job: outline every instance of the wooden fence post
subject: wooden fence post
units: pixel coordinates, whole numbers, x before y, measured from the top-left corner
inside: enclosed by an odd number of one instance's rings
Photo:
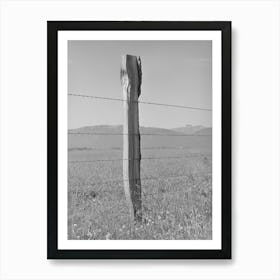
[[[125,194],[127,200],[132,221],[137,223],[142,221],[142,203],[141,190],[140,167],[141,156],[140,145],[138,98],[141,92],[140,88],[142,79],[141,62],[140,57],[129,55],[122,55],[121,72],[121,80],[123,91],[123,104],[124,112],[123,135],[123,177]]]

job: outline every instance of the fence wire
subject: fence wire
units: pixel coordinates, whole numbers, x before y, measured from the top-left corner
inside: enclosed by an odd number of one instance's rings
[[[155,102],[141,101],[131,101],[129,102],[134,103],[143,104],[160,106],[169,107],[181,108],[195,110],[207,111],[211,112],[213,110],[209,108],[207,108],[197,107],[181,105],[169,104],[159,103]],[[71,96],[85,98],[99,99],[117,101],[122,101],[120,102],[127,101],[128,100],[117,98],[106,97],[96,96],[91,95],[77,94],[70,93],[67,95]]]
[[[212,134],[189,134],[153,133],[126,134],[124,133],[113,133],[91,132],[68,132],[69,135],[100,135],[121,136],[125,135],[146,136],[161,136],[184,137],[203,137],[212,136]],[[108,162],[128,160],[155,160],[174,159],[199,158],[203,158],[206,156],[200,155],[191,155],[189,156],[183,156],[153,157],[148,157],[125,159],[121,158],[107,159],[85,160],[73,160],[67,162],[69,163],[83,163],[104,162]],[[129,101],[133,103],[152,105],[158,106],[180,108],[185,109],[205,111],[212,112],[212,109],[208,108],[197,107],[191,106],[171,104],[167,104],[155,102],[143,101]],[[212,175],[212,172],[196,172],[186,175],[182,175],[159,177],[148,177],[140,178],[141,181],[156,180],[166,180],[180,178],[188,178],[194,175]],[[115,101],[123,102],[128,100],[118,98],[104,97],[98,96],[79,94],[69,93],[68,96],[95,99]],[[68,187],[87,187],[92,186],[97,184],[116,183],[122,183],[125,181],[131,181],[129,180],[122,179],[120,180],[113,180],[99,181],[83,185],[68,185]],[[147,194],[143,193],[144,196],[148,196],[158,194],[158,192],[156,193]],[[153,147],[149,149],[154,149]]]
[[[190,156],[186,156],[184,157],[180,156],[162,157],[151,157],[133,158],[127,159],[119,158],[109,159],[105,159],[87,160],[71,160],[67,162],[69,163],[89,163],[94,162],[111,161],[115,161],[132,160],[154,160],[171,159],[177,159],[194,158],[201,158],[205,156],[199,155],[192,155]]]
[[[100,135],[121,136],[126,135],[139,136],[137,135],[143,136],[141,135],[150,136],[166,136],[183,137],[189,137],[206,136],[212,136],[212,134],[170,134],[144,133],[138,133],[140,134],[133,133],[129,134],[121,133],[99,133],[79,132],[68,132],[69,135]]]
[[[164,180],[184,178],[188,178],[195,175],[212,175],[212,172],[192,172],[192,173],[184,175],[169,176],[153,177],[148,177],[140,178],[141,181],[158,180]],[[127,179],[121,179],[117,180],[113,179],[115,180],[104,180],[90,183],[81,185],[69,185],[68,187],[72,188],[73,187],[91,187],[98,184],[118,183],[122,183],[126,181],[131,181]],[[136,180],[140,180],[138,179],[133,179]]]

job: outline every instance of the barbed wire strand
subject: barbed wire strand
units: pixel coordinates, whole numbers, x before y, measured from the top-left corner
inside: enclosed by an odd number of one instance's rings
[[[212,136],[212,134],[166,134],[148,133],[138,133],[140,134],[133,133],[129,134],[121,133],[98,133],[80,132],[68,132],[69,135],[100,135],[121,136],[126,135],[139,136],[137,135],[143,136],[141,135],[150,136],[168,136],[183,137],[187,136],[191,137],[202,136]]]
[[[68,163],[86,163],[108,161],[115,161],[132,160],[145,160],[162,159],[183,159],[187,158],[204,157],[201,155],[194,155],[190,156],[184,157],[179,156],[181,157],[174,156],[170,157],[151,157],[135,158],[125,159],[121,158],[109,159],[105,159],[89,160],[90,161],[84,160],[76,160],[68,161]]]
[[[113,147],[103,148],[99,148],[97,149],[93,147],[94,148],[88,147],[75,147],[71,148],[68,148],[68,151],[85,151],[89,150],[98,151],[115,151],[122,152],[123,150],[123,148],[119,147]],[[174,147],[169,147],[161,146],[163,147],[158,146],[160,147],[141,147],[141,150],[159,150],[157,149],[164,150],[189,150],[189,148],[187,147],[178,147],[180,148]],[[206,157],[211,155],[209,155],[205,154]]]
[[[194,172],[187,175],[182,175],[158,177],[148,177],[140,178],[141,181],[156,180],[163,180],[172,179],[189,177],[195,175],[208,175],[213,173],[211,172]],[[70,185],[67,187],[87,187],[92,186],[96,184],[117,183],[121,183],[125,181],[131,181],[127,179],[120,179],[118,180],[106,180],[81,185]]]
[[[211,112],[212,110],[213,109],[207,108],[196,107],[190,106],[181,105],[169,104],[159,103],[155,102],[141,101],[130,101],[133,103],[138,103],[143,104],[160,106],[171,107],[188,109],[195,110],[207,111]],[[77,94],[69,93],[68,95],[70,96],[86,98],[99,99],[108,100],[119,101],[123,102],[128,100],[117,98],[105,97],[89,95]]]

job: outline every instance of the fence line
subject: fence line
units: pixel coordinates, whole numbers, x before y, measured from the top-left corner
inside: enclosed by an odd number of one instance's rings
[[[99,133],[81,132],[68,132],[69,135],[105,135],[111,135],[109,136],[115,135],[119,136],[128,135],[133,135],[137,136],[140,134],[142,137],[142,135],[149,136],[168,136],[183,137],[187,136],[191,137],[202,136],[212,136],[212,134],[166,134],[148,133],[130,134],[118,133]]]
[[[117,151],[122,152],[124,148],[120,147],[116,147],[100,148],[97,149],[93,147],[74,147],[72,148],[68,148],[68,151],[73,151],[77,150],[78,151],[82,151],[91,150],[96,152],[99,151]],[[164,150],[177,150],[175,151],[183,150],[187,150],[189,149],[187,146],[185,147],[167,146],[157,147],[150,146],[152,147],[141,147],[141,150],[159,150],[157,149]],[[209,156],[209,155],[205,153],[205,156]]]
[[[193,175],[212,175],[212,172],[195,172],[187,175],[172,176],[158,177],[149,177],[139,178],[142,180],[140,181],[158,180],[164,180],[180,178],[184,178],[189,177]],[[100,181],[92,183],[81,185],[71,185],[67,187],[86,187],[91,186],[94,184],[111,183],[121,183],[125,180],[121,179],[119,180],[112,180]]]
[[[171,107],[188,109],[195,110],[207,111],[211,112],[213,110],[209,108],[207,108],[197,107],[181,105],[169,104],[160,103],[144,101],[130,101],[133,103],[139,103],[143,104],[160,106]],[[117,98],[105,97],[89,95],[77,94],[69,93],[68,95],[70,96],[86,98],[99,99],[108,100],[119,101],[123,102],[128,100]]]
[[[74,160],[68,162],[70,163],[85,163],[117,161],[130,160],[156,160],[175,159],[196,158],[194,157],[203,158],[203,155],[192,155],[190,156],[181,157],[176,156],[164,157],[153,157],[133,158],[129,158],[125,159],[121,158],[109,159],[83,160]],[[167,104],[154,102],[142,101],[130,101],[133,103],[160,106],[167,107],[171,107],[184,109],[205,111],[212,112],[212,109],[199,107],[181,105],[171,104]],[[212,175],[212,172],[196,172],[186,175],[158,177],[149,177],[139,178],[143,181],[157,180],[155,181],[174,179],[184,178],[188,178],[192,176],[201,175]],[[184,137],[203,137],[212,136],[212,134],[182,134],[160,133],[140,133],[141,136],[161,136]],[[133,135],[138,136],[139,134],[112,133],[93,132],[68,132],[69,135],[105,135],[103,136],[109,135],[113,136]],[[69,93],[68,96],[105,100],[116,101],[122,102],[127,100],[119,98],[104,97],[91,95],[77,94]],[[76,187],[76,188],[93,186],[97,184],[116,183],[122,183],[129,180],[123,179],[117,180],[112,180],[100,181],[87,184],[83,185],[68,185],[68,187]],[[147,193],[143,192],[143,196],[146,197],[157,195],[161,192],[157,191],[159,192]],[[149,149],[155,149],[154,147]]]
[[[109,159],[105,159],[89,160],[90,161],[84,160],[86,161],[81,160],[67,161],[70,163],[88,163],[92,162],[107,161],[114,161],[131,160],[145,160],[162,159],[183,159],[187,158],[204,157],[201,155],[191,155],[193,156],[179,157],[175,156],[169,157],[151,157],[137,158],[125,159],[121,158]]]

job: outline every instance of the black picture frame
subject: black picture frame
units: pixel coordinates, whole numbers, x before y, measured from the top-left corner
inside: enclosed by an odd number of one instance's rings
[[[152,21],[145,21],[141,22],[131,21],[127,22],[101,21],[47,21],[47,90],[48,94],[47,105],[47,111],[48,115],[47,120],[47,140],[48,144],[47,169],[48,174],[47,205],[47,258],[50,259],[231,259],[231,21],[192,21],[180,22],[164,21],[160,22]],[[220,30],[222,35],[222,109],[222,169],[221,173],[222,191],[222,230],[221,234],[222,240],[222,246],[221,250],[147,250],[59,250],[58,245],[58,139],[58,43],[58,31],[62,30],[151,30]]]

